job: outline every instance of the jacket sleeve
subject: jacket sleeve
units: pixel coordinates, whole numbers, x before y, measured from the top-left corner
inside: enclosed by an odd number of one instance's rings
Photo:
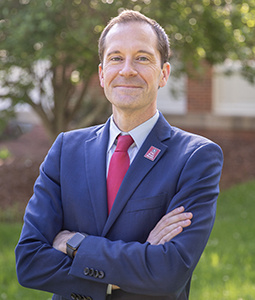
[[[40,168],[40,175],[35,183],[34,193],[27,206],[24,218],[24,223],[19,242],[15,250],[16,258],[16,266],[18,279],[21,285],[31,288],[58,294],[62,296],[66,299],[71,299],[71,293],[90,296],[94,294],[94,299],[105,299],[107,285],[101,282],[89,282],[83,278],[79,278],[71,275],[69,273],[73,260],[66,255],[59,251],[55,250],[52,246],[53,241],[58,232],[62,231],[63,215],[61,200],[60,177],[60,164],[62,143],[63,135],[61,134],[57,139],[53,145]]]
[[[71,293],[91,296],[95,299],[105,299],[107,284],[116,284],[126,291],[132,293],[152,295],[173,295],[174,299],[183,289],[190,277],[200,257],[208,239],[214,222],[217,196],[219,191],[218,186],[222,165],[222,153],[219,147],[212,143],[205,144],[194,150],[186,161],[179,178],[175,196],[171,199],[168,212],[177,206],[184,205],[185,209],[193,213],[192,225],[187,228],[179,235],[164,245],[154,246],[147,243],[132,242],[126,243],[120,240],[111,241],[103,237],[89,235],[81,244],[74,260],[52,247],[53,240],[59,231],[63,230],[63,212],[61,202],[61,162],[63,135],[60,135],[52,147],[40,169],[40,175],[35,184],[34,194],[28,204],[24,218],[24,224],[19,242],[16,248],[17,271],[19,282],[24,286],[54,293],[61,295],[67,299],[71,299]]]
[[[216,203],[219,190],[219,181],[221,173],[223,158],[222,151],[217,145],[210,142],[200,146],[191,153],[185,164],[179,177],[176,193],[171,200],[168,208],[168,212],[178,206],[183,205],[187,211],[191,211],[193,214],[192,224],[176,237],[163,245],[151,245],[147,242],[143,244],[136,242],[127,243],[120,240],[116,241],[111,241],[102,237],[89,236],[84,240],[77,253],[70,270],[70,274],[79,278],[86,278],[94,282],[112,283],[119,286],[124,290],[132,293],[152,295],[172,295],[174,300],[181,292],[191,277],[193,271],[204,249],[213,226],[216,210]],[[104,277],[96,278],[89,275],[89,270],[98,270],[104,273]]]

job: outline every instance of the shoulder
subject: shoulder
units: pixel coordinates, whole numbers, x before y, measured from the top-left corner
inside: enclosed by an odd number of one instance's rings
[[[179,151],[188,155],[191,155],[197,152],[201,154],[204,153],[209,153],[213,154],[217,156],[221,159],[223,158],[223,153],[221,148],[218,144],[211,140],[203,136],[189,132],[183,130],[176,127],[171,126],[171,136],[170,143],[175,145],[179,150]]]
[[[104,128],[105,124],[100,124],[102,125],[98,125],[90,127],[80,129],[72,130],[61,134],[64,141],[65,142],[72,142],[72,143],[84,141],[94,138],[98,133],[99,132]]]
[[[182,142],[187,143],[191,145],[195,145],[199,146],[200,145],[214,143],[214,142],[207,138],[203,136],[189,132],[173,126],[171,126],[171,138],[175,140],[175,142]]]
[[[219,145],[207,138],[203,136],[186,131],[172,125],[164,118],[161,113],[158,123],[155,127],[155,131],[154,132],[162,142],[163,140],[170,149],[179,153],[188,154],[186,153],[191,153],[199,149],[205,148],[208,149],[215,149],[215,151],[221,153],[222,151]]]
[[[65,132],[60,133],[57,137],[50,149],[49,153],[58,151],[62,152],[63,150],[66,151],[74,151],[74,149],[76,149],[81,148],[81,147],[85,142],[94,138],[105,128],[105,124],[101,124],[103,125],[99,125],[85,128],[81,129],[77,129]]]

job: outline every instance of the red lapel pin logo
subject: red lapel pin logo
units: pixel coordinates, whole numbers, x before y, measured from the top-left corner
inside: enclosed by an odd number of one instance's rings
[[[146,158],[152,161],[154,161],[158,155],[161,151],[161,150],[153,146],[152,145],[144,156]]]

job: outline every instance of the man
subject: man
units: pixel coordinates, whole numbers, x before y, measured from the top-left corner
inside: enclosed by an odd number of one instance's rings
[[[24,225],[16,251],[18,279],[22,285],[55,293],[52,299],[176,299],[181,300],[188,299],[191,276],[207,242],[214,222],[219,182],[223,159],[221,149],[211,141],[170,126],[157,110],[156,101],[158,88],[163,87],[166,83],[170,73],[168,39],[163,29],[154,21],[137,12],[125,11],[117,17],[111,20],[103,32],[99,42],[99,52],[101,63],[99,67],[99,77],[106,96],[112,105],[113,114],[106,124],[61,134],[56,140],[40,168],[40,175],[35,183],[34,194],[28,204],[24,219]],[[113,166],[119,150],[119,140],[130,140],[122,157],[125,161],[121,165]],[[117,174],[128,161],[130,165],[123,179]]]

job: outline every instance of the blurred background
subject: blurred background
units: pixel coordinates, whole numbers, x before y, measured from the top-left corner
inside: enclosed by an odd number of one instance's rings
[[[33,185],[38,173],[38,169],[51,144],[60,132],[105,122],[112,112],[99,84],[97,73],[98,63],[97,44],[100,34],[110,18],[115,16],[124,9],[134,9],[158,21],[165,29],[170,38],[171,48],[171,75],[167,86],[159,90],[158,107],[171,125],[206,136],[220,145],[224,151],[225,161],[220,185],[222,193],[219,198],[217,218],[211,238],[193,277],[191,299],[229,299],[238,300],[255,299],[255,275],[251,268],[255,263],[255,250],[253,216],[255,201],[255,0],[93,0],[0,0],[0,238],[1,242],[0,255],[0,287],[0,299],[50,299],[50,294],[28,290],[19,286],[15,274],[14,248],[18,240],[25,207],[33,191]]]

